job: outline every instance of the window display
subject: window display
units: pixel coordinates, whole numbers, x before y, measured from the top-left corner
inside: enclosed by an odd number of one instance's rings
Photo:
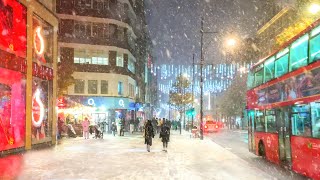
[[[26,80],[24,74],[26,71],[26,8],[16,1],[4,1],[0,0],[0,30],[1,34],[0,43],[0,151],[23,147],[25,143],[25,107],[26,103],[25,96],[25,84]]]
[[[37,16],[33,16],[33,23],[34,34],[33,43],[33,68],[32,105],[32,144],[40,143],[51,140],[52,132],[52,105],[48,104],[51,102],[53,89],[53,73],[52,66],[53,44],[53,27],[46,22],[41,19]]]

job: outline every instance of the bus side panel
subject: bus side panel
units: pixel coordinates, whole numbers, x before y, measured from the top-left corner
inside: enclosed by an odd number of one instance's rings
[[[291,138],[292,158],[292,169],[296,172],[312,178],[320,180],[320,139],[307,138],[305,137],[292,136]]]
[[[255,132],[255,140],[256,154],[259,155],[259,142],[262,141],[264,145],[266,154],[266,159],[274,163],[279,164],[280,164],[279,155],[279,149],[278,134],[269,133],[261,132]]]

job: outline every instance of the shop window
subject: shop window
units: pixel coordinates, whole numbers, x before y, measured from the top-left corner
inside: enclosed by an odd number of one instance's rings
[[[252,72],[249,72],[248,75],[247,81],[247,85],[248,89],[250,89],[254,87],[254,76]]]
[[[312,103],[311,104],[311,112],[312,128],[312,136],[316,138],[320,138],[320,103],[318,102],[314,102]]]
[[[51,137],[51,128],[52,120],[49,113],[51,110],[49,111],[50,104],[49,103],[50,96],[49,96],[52,92],[52,81],[42,80],[43,79],[33,77],[33,83],[32,110],[32,136],[31,134],[33,144],[41,142],[43,142],[39,140],[45,139]]]
[[[34,38],[35,36],[33,43],[33,61],[37,61],[39,65],[39,63],[43,64],[52,63],[53,61],[53,26],[52,26],[48,23],[44,21],[39,17],[38,16],[34,16],[33,20]]]
[[[290,71],[293,71],[303,66],[306,66],[308,61],[308,38],[309,40],[308,33],[300,38],[291,45],[290,52]]]
[[[261,132],[265,132],[265,122],[264,111],[256,111],[255,122],[255,130]]]
[[[312,137],[311,136],[311,125],[310,110],[310,106],[308,105],[298,105],[292,107],[291,122],[292,120],[292,134],[298,136]]]
[[[318,36],[313,37],[310,41],[310,63],[315,61],[320,60],[320,34],[316,35]]]
[[[273,57],[269,58],[269,59],[265,61],[264,66],[264,71],[265,75],[264,78],[264,82],[268,82],[270,80],[274,78],[274,62],[275,58]]]
[[[281,76],[287,73],[288,71],[288,59],[289,55],[287,54],[284,55],[275,61],[275,76],[276,78]]]
[[[108,81],[104,80],[101,80],[101,94],[108,94]]]
[[[273,133],[277,132],[277,127],[276,122],[275,111],[273,110],[266,110],[265,122],[266,124],[266,132],[270,132]]]
[[[123,57],[123,53],[117,52],[116,62],[116,66],[120,67],[124,67]]]
[[[123,82],[118,82],[118,95],[123,95]]]
[[[74,93],[76,93],[83,94],[84,92],[85,81],[84,80],[76,79],[75,82],[74,89]]]
[[[262,84],[263,82],[263,75],[264,73],[263,68],[261,69],[255,73],[255,86],[258,86]]]
[[[98,83],[97,80],[88,80],[88,94],[97,94],[97,87]]]

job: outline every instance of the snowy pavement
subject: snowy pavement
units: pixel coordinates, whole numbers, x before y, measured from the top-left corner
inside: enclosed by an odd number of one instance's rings
[[[26,180],[49,179],[53,180],[68,179],[72,180],[103,179],[167,179],[224,179],[276,179],[267,173],[269,172],[264,172],[238,157],[224,148],[211,141],[206,139],[202,141],[198,139],[191,139],[187,133],[180,135],[173,131],[167,154],[162,151],[162,144],[157,134],[154,140],[154,143],[149,154],[145,149],[144,140],[141,135],[135,135],[120,137],[108,135],[102,140],[93,139],[85,140],[81,138],[69,139],[64,139],[62,143],[54,147],[35,151],[30,151],[24,154],[22,162],[21,171],[17,179]]]

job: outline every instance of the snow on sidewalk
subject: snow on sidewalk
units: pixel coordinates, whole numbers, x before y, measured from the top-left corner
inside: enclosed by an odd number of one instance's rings
[[[78,138],[65,140],[62,144],[53,148],[36,151],[30,151],[24,155],[24,169],[19,179],[100,179],[185,179],[190,179],[194,180],[199,179],[272,179],[272,177],[251,165],[220,146],[209,140],[191,139],[188,133],[184,133],[179,136],[178,132],[172,132],[171,139],[167,153],[162,151],[162,144],[158,135],[154,138],[154,142],[150,153],[146,152],[143,136],[139,135],[120,137],[115,137],[106,135],[104,140],[91,139],[87,140]]]

